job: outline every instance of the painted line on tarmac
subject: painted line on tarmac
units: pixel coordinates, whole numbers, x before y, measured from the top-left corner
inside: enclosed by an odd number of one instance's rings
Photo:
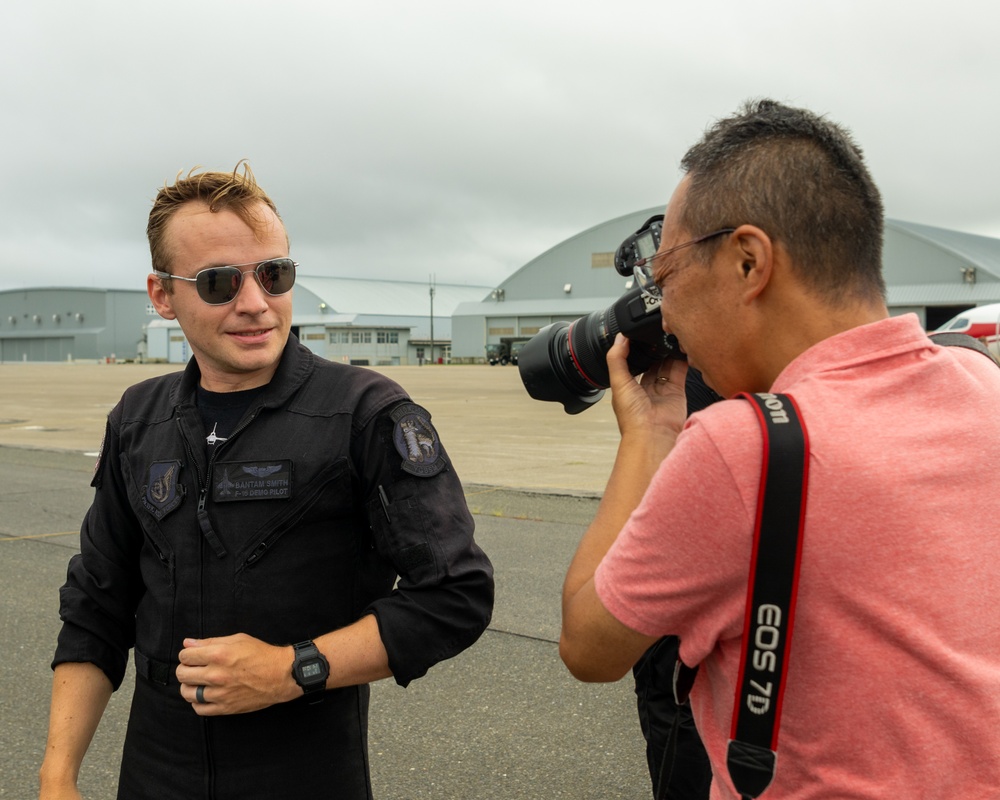
[[[69,532],[61,532],[40,534],[9,537],[0,535],[0,542],[7,541],[12,541],[36,539],[55,537],[62,536],[78,535],[79,531],[71,531]]]
[[[496,493],[502,491],[517,491],[504,488],[506,487],[496,486],[474,491],[467,491],[464,493],[468,496],[476,496],[484,494]]]

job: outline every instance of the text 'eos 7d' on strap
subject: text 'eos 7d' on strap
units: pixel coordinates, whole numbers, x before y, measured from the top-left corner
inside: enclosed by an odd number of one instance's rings
[[[764,438],[762,470],[749,580],[740,670],[734,707],[732,732],[727,755],[727,767],[736,790],[745,798],[757,798],[770,784],[774,777],[784,679],[787,672],[801,554],[801,539],[805,516],[809,453],[807,434],[795,403],[788,394],[743,394],[739,396],[750,401],[757,414]]]

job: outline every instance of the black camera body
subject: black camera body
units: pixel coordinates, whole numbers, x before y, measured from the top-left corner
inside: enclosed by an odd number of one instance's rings
[[[610,384],[606,356],[619,332],[630,340],[630,353],[627,361],[631,375],[643,374],[652,364],[667,358],[684,358],[675,337],[663,333],[660,312],[660,302],[644,294],[639,287],[627,291],[611,306],[571,322],[557,322],[545,327],[522,347],[518,364],[521,379],[530,396],[535,399],[562,403],[568,414],[579,413],[599,401]],[[658,215],[647,220],[639,230],[624,241],[616,251],[615,266],[620,275],[631,277],[637,261],[651,257],[658,250],[663,216]]]

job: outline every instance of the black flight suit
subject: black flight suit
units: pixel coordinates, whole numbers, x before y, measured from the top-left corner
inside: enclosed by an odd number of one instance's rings
[[[184,637],[206,638],[243,632],[273,644],[293,644],[350,624],[367,613],[375,614],[396,682],[404,685],[475,642],[487,625],[493,608],[492,565],[473,540],[473,523],[461,487],[425,410],[414,405],[398,385],[373,371],[326,362],[290,337],[273,380],[254,400],[233,433],[208,456],[204,426],[195,401],[200,372],[193,358],[184,372],[150,380],[130,388],[110,415],[94,482],[95,500],[81,528],[81,553],[72,558],[60,597],[63,623],[53,664],[85,661],[101,667],[117,690],[123,679],[129,650],[134,646],[138,674],[122,762],[119,798],[248,798],[303,797],[371,798],[367,749],[368,686],[325,691],[323,703],[311,704],[304,697],[248,714],[201,719],[180,695],[174,670]]]

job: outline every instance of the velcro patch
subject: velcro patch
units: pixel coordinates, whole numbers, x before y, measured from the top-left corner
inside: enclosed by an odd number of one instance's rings
[[[433,561],[432,553],[429,545],[425,542],[401,550],[397,555],[397,565],[400,569],[408,571]]]
[[[402,458],[401,466],[404,471],[420,477],[431,477],[442,471],[447,465],[442,453],[439,437],[430,420],[430,416],[426,410],[412,403],[405,403],[392,410],[391,417],[394,423],[393,432],[393,441],[395,448]]]
[[[177,460],[171,461],[155,462],[150,466],[147,475],[147,484],[143,487],[140,499],[144,508],[158,520],[162,519],[179,505],[184,495],[184,489],[178,482],[181,469],[181,462]]]
[[[292,493],[292,463],[289,459],[276,461],[230,462],[216,464],[213,468],[212,499],[217,502],[228,502],[254,500],[288,499]]]

